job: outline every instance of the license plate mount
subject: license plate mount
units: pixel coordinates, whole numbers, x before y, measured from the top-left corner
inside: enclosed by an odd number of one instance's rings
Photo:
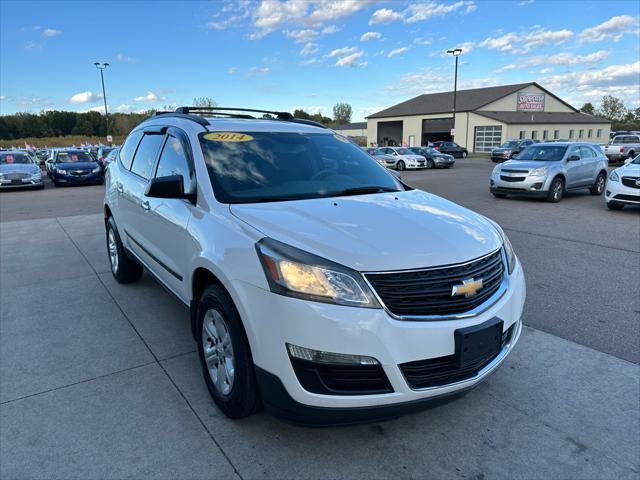
[[[463,367],[480,362],[484,359],[490,358],[498,354],[501,348],[503,326],[504,322],[496,316],[486,322],[476,325],[455,330],[454,334],[455,344],[454,364],[459,367]]]

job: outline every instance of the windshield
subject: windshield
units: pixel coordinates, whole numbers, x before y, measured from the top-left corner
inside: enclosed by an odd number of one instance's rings
[[[27,154],[23,153],[0,153],[0,164],[28,164],[33,163],[31,159]]]
[[[402,185],[370,156],[342,136],[330,134],[316,134],[261,132],[218,132],[200,134],[200,141],[208,170],[217,200],[226,203],[250,203],[326,197],[403,190]]]
[[[500,148],[513,148],[518,146],[518,142],[514,141],[508,141],[501,145]]]
[[[56,163],[69,163],[90,162],[94,162],[94,159],[88,154],[84,152],[60,152],[57,154]]]
[[[568,147],[566,146],[540,145],[535,146],[530,146],[526,148],[516,157],[513,159],[520,161],[561,161]]]

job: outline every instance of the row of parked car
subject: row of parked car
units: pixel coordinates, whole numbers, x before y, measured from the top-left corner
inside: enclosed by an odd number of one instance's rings
[[[13,149],[0,151],[0,189],[21,188],[44,188],[45,184],[43,180],[41,166],[51,179],[54,186],[84,184],[102,184],[104,180],[104,170],[107,164],[114,159],[118,149],[114,147],[98,147],[93,149],[87,148],[55,148],[44,150]]]
[[[454,166],[455,162],[455,155],[465,159],[469,152],[453,142],[436,142],[433,146],[405,147],[390,146],[373,148],[374,147],[364,147],[363,149],[385,167],[401,171],[407,169],[440,168],[450,168]]]

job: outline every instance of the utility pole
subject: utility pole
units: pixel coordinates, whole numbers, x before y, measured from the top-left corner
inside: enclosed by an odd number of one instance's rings
[[[104,106],[105,110],[106,130],[106,135],[109,136],[109,124],[107,107],[107,103],[105,87],[104,80],[103,72],[109,65],[109,63],[105,63],[95,62],[94,65],[96,68],[100,70],[101,81],[103,94]]]
[[[452,141],[455,134],[456,110],[457,90],[458,62],[458,58],[462,52],[462,48],[455,48],[447,51],[448,54],[452,54],[455,58],[455,65],[454,84],[453,107],[453,115],[452,132],[453,130]]]

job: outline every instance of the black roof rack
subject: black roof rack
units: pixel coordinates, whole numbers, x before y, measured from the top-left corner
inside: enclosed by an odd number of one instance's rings
[[[266,114],[274,116],[276,120],[308,125],[324,128],[329,128],[318,122],[311,120],[295,118],[292,114],[288,112],[241,108],[223,107],[210,107],[184,106],[178,108],[174,111],[156,111],[153,116],[169,116],[182,118],[191,120],[205,127],[211,124],[201,115],[212,114],[233,118],[250,119],[255,119],[257,118],[249,114],[235,113],[232,112],[249,112]]]

